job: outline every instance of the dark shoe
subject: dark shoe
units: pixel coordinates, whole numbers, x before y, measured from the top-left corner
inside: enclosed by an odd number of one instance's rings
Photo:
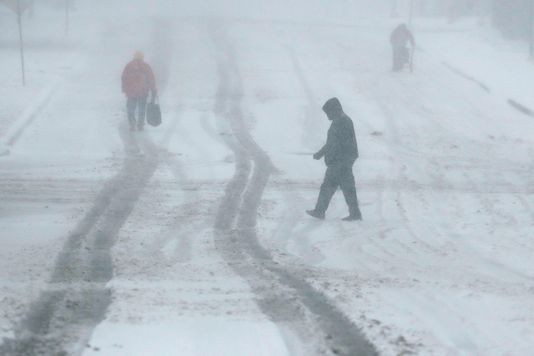
[[[320,213],[314,210],[307,210],[306,213],[311,216],[318,219],[323,220],[325,219],[325,215],[324,213]]]
[[[342,219],[344,221],[357,221],[362,220],[362,216],[360,215],[350,215]]]

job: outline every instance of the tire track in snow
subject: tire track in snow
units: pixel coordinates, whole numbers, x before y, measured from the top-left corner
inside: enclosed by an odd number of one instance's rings
[[[534,214],[526,199],[517,192],[517,184],[510,182],[509,177],[506,177],[501,169],[497,169],[497,164],[489,164],[479,168],[493,169],[492,176],[500,176],[499,183],[485,184],[482,186],[471,177],[468,173],[464,173],[467,183],[469,187],[468,192],[476,191],[478,196],[486,210],[491,212],[494,225],[497,225],[496,216],[508,221],[508,223],[516,223],[515,218],[512,216],[503,212],[499,212],[495,207],[496,199],[489,199],[484,188],[485,187],[494,185],[500,187],[500,192],[505,193],[512,194],[529,213],[532,217]],[[488,116],[489,112],[480,108],[478,104],[468,102],[472,107],[480,118],[487,119],[491,119]],[[506,168],[506,172],[519,174],[522,171],[513,166],[518,164],[511,160],[502,161],[510,166]],[[463,75],[466,78],[484,86],[483,83],[465,74],[445,63],[442,63],[457,74]],[[436,131],[440,130],[444,131],[444,127],[438,124],[434,117],[429,117],[428,122],[432,123]],[[423,115],[428,114],[423,110],[418,110]],[[451,157],[452,160],[458,160],[458,157]],[[487,174],[483,176],[487,179]],[[469,165],[473,165],[472,161]],[[467,99],[462,100],[467,101]]]
[[[156,157],[147,158],[128,154],[120,171],[104,187],[95,199],[92,207],[69,236],[56,261],[53,273],[48,286],[31,306],[28,312],[15,329],[15,337],[5,340],[0,347],[0,354],[19,355],[76,353],[81,351],[95,326],[103,319],[108,306],[111,302],[111,293],[105,284],[112,278],[113,270],[110,250],[114,243],[118,232],[130,214],[143,190],[159,164]],[[131,147],[135,138],[130,138],[125,141],[126,147]],[[121,131],[124,140],[127,134],[126,126],[122,124]]]
[[[410,219],[409,212],[402,198],[402,193],[399,189],[397,201],[398,208],[410,236],[419,242],[433,254],[432,259],[448,259],[447,254],[456,250],[457,243],[449,236],[448,231],[453,231],[453,229],[446,231],[442,228],[436,225],[422,224],[416,224]],[[481,204],[486,211],[491,211],[490,215],[495,225],[495,217],[493,204],[488,199],[484,192],[468,173],[464,173],[465,180],[468,187],[467,191],[474,195],[475,199],[479,200]],[[477,258],[483,266],[500,274],[504,270],[509,271],[509,268],[495,261],[491,261],[473,246],[470,246],[465,243],[461,247],[470,251],[471,258]],[[407,146],[402,141],[398,132],[395,118],[390,107],[385,103],[381,103],[382,108],[390,130],[394,133],[394,141],[392,146],[390,144],[392,152],[396,145],[401,148]],[[441,169],[438,163],[434,167],[426,169],[435,173],[428,175],[437,183],[434,183],[438,186],[443,183]],[[415,190],[415,195],[418,199],[421,205],[430,209],[436,205],[429,202],[423,191]],[[422,155],[408,149],[401,151],[406,158],[413,159],[412,156],[422,160]],[[395,174],[401,176],[403,180],[408,181],[408,177],[397,161],[396,163]],[[410,135],[417,141],[421,141],[415,127],[410,127]],[[429,119],[427,123],[431,124],[434,132],[438,132],[442,129],[440,125],[434,125],[434,121]],[[432,261],[427,259],[426,264],[432,265]],[[439,211],[442,211],[440,204],[437,204]],[[436,180],[435,175],[441,177]],[[410,103],[405,104],[410,108]],[[428,258],[425,253],[424,257]],[[408,125],[404,122],[404,126]]]
[[[391,176],[403,178],[396,184],[392,181],[382,177],[381,184],[376,185],[377,190],[378,214],[380,218],[380,226],[377,230],[376,234],[380,238],[371,238],[366,241],[367,244],[372,245],[389,258],[401,260],[405,263],[415,264],[414,260],[403,256],[410,256],[417,255],[417,252],[409,245],[397,239],[393,240],[386,240],[389,242],[384,243],[386,237],[393,229],[390,224],[384,216],[383,212],[384,200],[392,194],[389,192],[397,192],[396,198],[388,199],[397,201],[396,206],[399,212],[399,216],[403,219],[403,206],[400,199],[399,186],[406,186],[408,182],[401,176],[398,173],[402,171],[402,167],[397,164],[393,155],[389,161],[392,163],[392,171]],[[312,92],[301,65],[293,51],[293,63],[300,83],[305,93]],[[370,131],[376,131],[374,127],[363,118],[358,121]],[[345,236],[348,230],[340,223],[337,228],[341,235]],[[393,253],[397,251],[392,249],[392,242],[396,242],[396,248],[401,250],[401,253]],[[306,35],[312,43],[316,43],[311,33]],[[375,259],[379,258],[364,251],[361,251],[371,258]],[[362,264],[361,268],[370,270],[370,266]],[[329,83],[329,78],[325,77],[321,82],[325,83]],[[392,126],[392,130],[396,133],[392,136],[396,137],[397,128]],[[314,95],[305,94],[309,101]],[[410,230],[410,226],[406,225],[409,233],[413,236]],[[324,49],[320,48],[317,53],[321,53]],[[407,150],[406,146],[401,148]],[[416,189],[419,187],[415,186],[412,188]],[[309,105],[314,105],[312,101]],[[395,144],[400,145],[397,141]],[[331,42],[336,44],[336,41]]]
[[[517,226],[517,219],[508,212],[498,208],[498,203],[503,202],[497,196],[507,194],[507,201],[512,197],[518,200],[528,211],[528,205],[517,191],[517,185],[510,182],[509,177],[505,176],[495,163],[479,166],[479,171],[464,170],[461,175],[465,178],[466,192],[479,202],[483,210],[491,219],[492,229],[500,225],[509,226],[513,225]],[[469,256],[476,256],[485,268],[501,275],[503,271],[510,272],[527,280],[531,279],[528,275],[507,264],[500,262],[484,253],[480,247],[467,243],[463,247],[469,251]],[[422,117],[429,118],[425,121],[431,125],[430,131],[435,132],[443,131],[451,137],[453,133],[449,131],[424,110],[419,107],[411,108]],[[450,239],[449,232],[455,230],[449,223],[447,230],[434,224],[430,230],[434,232],[454,250],[454,239]],[[437,182],[436,187],[445,184],[443,179],[444,175],[440,164],[434,162],[433,168],[427,168],[429,176]],[[506,160],[502,162],[508,164],[507,172],[518,175],[522,172],[513,161]],[[473,177],[473,172],[479,172],[485,169],[493,170],[492,174],[478,174],[485,180],[481,181]],[[426,206],[430,206],[430,203],[422,192],[417,192]],[[451,196],[456,200],[455,209],[460,210],[461,203],[457,198],[455,193]],[[484,189],[489,186],[495,186],[500,188],[494,192],[500,194],[488,194],[492,189]],[[488,113],[477,110],[477,115],[483,118],[487,117]],[[453,162],[461,161],[461,157],[450,157]],[[497,183],[491,181],[489,177],[499,178]],[[407,107],[413,106],[411,102],[405,102]],[[416,134],[416,129],[411,129],[412,134]],[[473,166],[470,162],[466,167]],[[465,212],[459,216],[466,216]],[[437,180],[435,175],[440,176]]]
[[[325,257],[319,249],[312,246],[309,242],[308,234],[317,227],[317,221],[310,220],[305,226],[295,232],[295,228],[299,221],[296,217],[303,213],[297,213],[305,205],[306,199],[296,190],[288,190],[284,189],[283,192],[288,209],[285,219],[281,222],[280,227],[277,232],[277,236],[288,236],[284,239],[278,238],[282,243],[281,247],[285,249],[290,239],[294,242],[299,252],[299,256],[307,265],[314,265],[324,261]],[[293,48],[286,46],[286,50],[290,56],[293,72],[303,92],[303,96],[306,100],[306,105],[304,111],[304,120],[301,121],[303,131],[302,143],[310,149],[314,149],[318,143],[323,141],[324,138],[318,129],[318,120],[322,118],[317,108],[317,101],[316,96],[308,81],[304,70],[297,54]]]
[[[273,169],[269,158],[254,141],[246,128],[240,106],[243,93],[234,50],[226,40],[221,26],[213,26],[210,31],[220,57],[218,62],[220,81],[216,107],[224,113],[232,128],[233,138],[224,138],[230,149],[235,153],[236,167],[235,175],[228,184],[215,223],[215,241],[218,250],[234,271],[247,281],[258,298],[257,302],[262,311],[282,329],[299,338],[299,345],[292,344],[292,340],[288,338],[289,348],[293,350],[305,348],[304,354],[376,355],[375,347],[367,341],[353,322],[333,305],[324,294],[316,290],[300,276],[274,261],[270,253],[259,244],[256,228],[256,217],[263,193]]]
[[[156,234],[152,243],[148,245],[144,255],[149,259],[154,259],[162,263],[184,263],[190,261],[192,256],[192,237],[200,228],[198,223],[191,222],[184,225],[184,220],[196,212],[197,206],[196,200],[198,195],[195,189],[187,189],[183,188],[190,182],[181,160],[175,157],[176,155],[167,149],[171,140],[177,132],[182,132],[183,110],[183,103],[179,95],[174,95],[179,103],[173,105],[173,116],[165,118],[166,113],[171,111],[163,109],[164,119],[170,124],[163,126],[166,130],[159,141],[155,142],[144,134],[140,138],[140,142],[146,152],[157,156],[162,164],[166,166],[177,181],[179,189],[185,191],[183,199],[185,202],[176,207],[174,217],[171,223]],[[171,36],[173,25],[172,19],[165,17],[160,17],[152,26],[152,37],[158,40],[152,41],[152,57],[154,58],[153,67],[158,80],[158,94],[165,92],[169,84],[171,60],[179,57],[174,56],[175,46],[169,45],[177,39]],[[172,252],[164,253],[170,247],[172,248]],[[190,139],[185,135],[181,135],[181,138]]]
[[[151,259],[157,256],[159,261],[174,262],[188,262],[191,258],[191,254],[192,245],[191,241],[192,231],[197,231],[197,225],[184,224],[184,214],[190,214],[190,211],[197,205],[189,203],[195,200],[195,191],[187,191],[194,197],[183,199],[188,202],[180,205],[176,210],[176,215],[173,219],[172,223],[156,235],[154,242],[148,246],[146,253],[147,258]],[[184,186],[188,181],[187,175],[180,160],[175,158],[173,154],[166,149],[172,136],[176,131],[182,116],[182,111],[178,110],[174,119],[158,145],[146,136],[141,136],[141,141],[146,151],[158,157],[162,164],[166,165],[182,190]],[[162,251],[174,241],[176,241],[179,236],[180,240],[175,243],[174,253],[170,258],[164,255]]]
[[[427,250],[426,254],[416,249],[407,256],[412,256],[413,262],[424,270],[428,270],[439,261],[446,262],[447,254],[444,248],[436,245],[435,240],[440,244],[451,244],[450,239],[440,230],[434,226],[430,227],[426,224],[416,224],[410,217],[408,205],[403,199],[402,190],[398,189],[396,198],[397,208],[406,229],[412,239]],[[421,303],[421,297],[414,312],[420,313],[420,321],[437,324],[442,330],[446,330],[441,337],[446,339],[457,348],[472,350],[476,349],[474,341],[469,334],[461,331],[461,319],[453,309],[446,312],[438,312],[447,308],[446,301],[427,294],[424,299],[433,299],[432,302]],[[404,158],[413,159],[415,152],[409,150],[404,150],[405,146],[401,137],[393,110],[384,101],[380,103],[388,129],[392,133],[393,141],[387,143],[392,153],[401,148]],[[399,177],[408,182],[408,178],[405,167],[395,158],[392,165],[392,174]],[[431,206],[422,191],[416,190],[415,195],[420,205],[427,207]],[[399,299],[415,300],[410,292],[398,290],[397,294]],[[411,136],[417,141],[420,140],[417,130],[409,126]],[[417,263],[413,257],[417,255]],[[426,315],[431,315],[430,319]]]
[[[388,256],[388,258],[394,258],[399,259],[400,254],[394,254],[387,249],[391,247],[391,245],[386,246],[381,242],[392,229],[388,224],[382,212],[384,197],[386,195],[386,191],[395,191],[392,183],[387,181],[382,177],[383,183],[377,185],[378,207],[381,226],[377,231],[379,239],[371,238],[366,242],[381,250],[381,252]],[[316,105],[315,96],[309,84],[301,64],[294,50],[291,50],[290,52],[295,73],[308,101],[309,109]],[[341,236],[347,236],[347,230],[343,224],[338,224],[337,228],[340,232]],[[316,126],[315,120],[308,119],[304,128],[308,130],[315,125]],[[408,249],[410,254],[414,254],[405,243],[398,246],[402,249]],[[374,129],[364,120],[360,120],[361,123],[368,127],[369,131]],[[360,268],[369,270],[370,267],[362,264]],[[409,259],[404,259],[405,262],[409,263],[413,263],[413,260]],[[367,254],[371,258],[375,259],[378,257]],[[322,82],[328,83],[328,80],[323,80]],[[312,145],[312,140],[307,142]],[[316,133],[317,129],[312,131]],[[313,38],[309,39],[313,42]]]
[[[424,321],[425,318],[429,318],[430,321],[438,324],[442,322],[443,325],[438,325],[437,331],[446,330],[442,335],[450,339],[452,344],[456,344],[459,345],[458,349],[464,351],[461,349],[467,347],[472,353],[473,349],[471,348],[473,343],[476,343],[476,339],[471,340],[467,337],[458,334],[458,331],[464,326],[462,322],[456,322],[461,319],[466,315],[459,315],[458,311],[449,304],[454,304],[454,301],[449,301],[445,298],[437,298],[430,295],[429,297],[436,299],[434,307],[432,303],[428,303],[427,308],[423,303],[421,306],[423,310],[420,319]],[[413,206],[428,204],[423,199],[433,199],[435,196],[432,188],[426,195],[427,192],[415,191],[415,200],[407,200],[412,194],[403,194],[401,202],[403,209],[398,211],[401,214],[409,213],[406,217],[414,220],[403,219],[403,223],[409,224],[413,224],[412,229],[420,235],[422,239],[427,239],[433,246],[437,245],[433,239],[433,235],[438,234],[438,236],[443,233],[442,238],[437,239],[438,244],[448,237],[445,229],[445,235],[442,231],[436,230],[436,227],[426,223],[426,227],[420,228],[417,226],[419,225],[418,220],[413,219],[414,217],[412,207],[409,203],[413,202]],[[421,128],[426,124],[426,120],[436,120],[429,115],[425,115],[412,106],[413,102],[404,103],[401,101],[401,105],[407,104],[409,109],[409,113],[406,117],[414,116],[422,118],[420,128],[415,125],[410,125],[411,121],[405,120],[409,122],[400,121],[401,117],[392,116],[392,123],[390,120],[389,124],[393,123],[393,135],[389,135],[391,124],[387,131],[386,140],[393,136],[400,139],[405,136],[399,136],[399,134],[409,133],[411,135],[413,130],[415,134],[425,132]],[[427,152],[418,152],[410,148],[399,145],[402,142],[387,142],[392,152],[392,157],[396,159],[405,159],[406,157],[410,169],[422,169],[419,167],[414,167],[413,163],[419,164],[426,169],[428,169],[429,160],[424,158],[428,158]],[[400,89],[395,87],[378,87],[373,83],[366,83],[360,87],[365,88],[366,91],[372,90],[371,99],[376,99],[380,98],[380,101],[384,101],[384,97],[388,102],[384,104],[389,105],[390,112],[394,114],[396,108],[395,103],[399,98],[402,99],[404,93],[397,93],[395,89]],[[484,261],[477,255],[476,247],[474,247],[474,253],[472,257],[470,254],[472,249],[468,246],[467,250],[462,254],[465,256],[469,256],[468,260],[474,259],[479,261],[474,262],[474,264],[482,265],[478,272],[476,277],[480,277],[479,271],[484,271],[484,262],[486,263],[489,261]],[[455,138],[450,131],[446,130],[446,127],[440,127],[437,125],[433,125],[428,128],[428,132],[432,133],[437,132],[448,139]],[[406,173],[410,173],[412,171],[403,172],[401,164],[397,167],[393,167],[391,175],[396,177],[399,176],[404,176],[402,180],[406,177]],[[402,290],[392,298],[392,304],[396,306],[399,302],[402,304],[403,295]],[[437,256],[435,261],[430,260],[430,266],[435,265],[439,265],[440,256]],[[424,254],[428,254],[433,259],[433,255],[432,250],[426,252],[425,249],[419,247]],[[452,241],[453,246],[461,246],[462,241]],[[364,70],[358,72],[357,74],[360,78],[368,68],[363,68]],[[405,299],[413,303],[411,296],[409,294]],[[435,311],[442,309],[447,311],[444,313],[435,313]],[[430,217],[435,214],[439,215],[442,210],[438,210],[437,212],[431,213]],[[438,163],[437,166],[441,167],[445,172],[446,170],[445,166]],[[414,310],[416,311],[420,307],[416,301]],[[432,275],[433,270],[428,270],[426,274]],[[402,189],[402,186],[392,187],[392,189]],[[398,128],[402,132],[398,132],[396,122],[400,123]],[[418,261],[417,254],[414,254],[414,260]],[[479,278],[475,278],[474,284],[478,283]],[[321,47],[323,53],[327,53],[328,51]],[[436,321],[431,321],[434,313]],[[453,159],[457,159],[459,155],[453,155],[457,157],[450,157]],[[450,194],[456,195],[455,189]],[[469,336],[473,334],[470,332],[465,335]],[[375,72],[372,77],[378,77]],[[407,88],[400,88],[403,90],[410,89],[409,87]],[[441,174],[441,172],[436,172],[437,176]],[[415,139],[420,141],[416,134]],[[506,272],[506,270],[501,270],[501,273]],[[450,327],[446,328],[442,326],[447,325]],[[397,164],[404,162],[393,162]],[[389,239],[390,247],[392,241]],[[487,193],[489,192],[481,192],[480,194]],[[441,191],[441,193],[446,193],[446,191]],[[410,208],[407,212],[405,208]],[[362,81],[359,77],[358,82]],[[440,201],[438,200],[438,209]],[[476,87],[473,91],[478,90]],[[407,129],[404,125],[408,125]],[[430,231],[430,235],[426,233]],[[501,268],[496,268],[494,269],[498,270]],[[371,74],[374,71],[370,70]],[[412,147],[417,148],[417,145]],[[428,261],[423,264],[428,264]],[[382,83],[377,82],[378,85]],[[468,288],[472,287],[470,284]],[[455,261],[452,258],[451,261]]]
[[[379,223],[377,228],[364,240],[361,241],[367,248],[360,248],[360,253],[367,258],[366,263],[364,259],[359,259],[358,271],[367,271],[367,275],[376,275],[378,279],[383,277],[384,271],[379,269],[377,270],[375,266],[379,268],[381,260],[397,261],[402,265],[410,265],[418,268],[422,267],[416,262],[423,259],[417,249],[412,245],[398,238],[388,238],[389,233],[396,231],[391,221],[384,216],[384,211],[385,202],[392,201],[401,202],[401,204],[395,204],[400,218],[405,221],[402,212],[403,205],[398,192],[398,188],[408,186],[412,189],[419,189],[418,185],[409,183],[398,173],[402,171],[402,167],[397,165],[393,156],[388,160],[391,164],[391,171],[389,177],[398,177],[402,179],[396,180],[386,179],[384,176],[378,177],[380,183],[373,185],[377,193],[376,206]],[[339,224],[335,226],[340,236],[348,236],[350,233],[345,224]],[[361,117],[358,121],[366,127],[369,132],[376,131],[375,127]],[[301,68],[299,77],[302,85],[307,92],[309,86]],[[413,238],[413,232],[410,231],[411,226],[405,224],[405,227]],[[329,77],[325,76],[320,83],[329,83]],[[321,47],[318,51],[318,57],[325,50]],[[417,242],[427,246],[424,242],[416,240]],[[310,33],[310,39],[316,43],[312,36]],[[433,263],[428,258],[427,263]],[[359,182],[366,187],[365,183]],[[419,256],[415,259],[413,256]]]
[[[399,208],[411,236],[422,241],[425,236],[432,237],[431,241],[437,241],[443,245],[436,247],[428,242],[423,243],[435,254],[434,258],[448,258],[444,247],[447,246],[447,250],[452,251],[456,250],[457,242],[451,237],[449,232],[454,230],[450,224],[448,230],[436,225],[418,225],[424,227],[417,232],[416,226],[410,219],[404,204],[400,198],[401,193],[399,190]],[[497,216],[510,223],[514,223],[513,217],[498,210],[495,206],[496,200],[489,198],[484,189],[472,176],[468,171],[463,172],[467,188],[466,191],[476,199],[484,210],[491,218],[493,227],[498,225]],[[512,267],[487,256],[480,248],[465,241],[462,247],[467,255],[478,260],[481,266],[505,278],[502,272],[510,272],[519,277],[529,281],[530,277]],[[394,133],[394,145],[403,148],[407,146],[400,138],[395,121],[395,117],[387,103],[382,101],[381,105],[389,126]],[[435,121],[431,116],[427,116],[425,111],[413,107],[413,103],[405,100],[405,106],[410,108],[419,116],[429,118],[425,122],[432,126],[430,132],[445,132],[449,137],[453,134],[447,130]],[[436,163],[432,168],[427,168],[427,172],[433,172],[433,174],[427,173],[434,181],[437,187],[444,183],[442,170],[440,165]],[[415,190],[421,204],[429,208],[433,206],[422,191]],[[420,159],[425,157],[420,153],[409,149],[401,151],[407,159],[414,157]],[[418,133],[418,128],[410,126],[410,134],[417,141],[421,142]],[[513,186],[508,183],[502,183],[501,192],[514,192]],[[405,172],[397,168],[404,180],[408,179]],[[403,87],[403,93],[414,93],[414,88],[410,91]],[[460,202],[456,202],[455,209],[459,210]],[[458,161],[458,157],[452,157],[453,161]],[[442,211],[440,203],[437,208]],[[465,217],[465,212],[459,215]],[[509,186],[511,189],[502,189]],[[437,180],[435,175],[440,176]]]
[[[484,188],[493,185],[499,188],[497,191],[518,195],[515,191],[518,189],[504,179],[501,179],[499,183],[485,184],[482,186],[468,172],[464,172],[466,192],[473,194],[479,200],[485,211],[489,212],[494,224],[497,224],[496,216],[511,223],[515,222],[513,217],[497,210],[493,201],[488,193],[493,190]],[[420,106],[414,107],[412,101],[404,99],[405,106],[410,108],[413,112],[419,116],[427,118],[426,123],[432,127],[428,128],[430,132],[444,132],[446,136],[453,137],[454,133],[439,123],[432,113]],[[421,97],[415,88],[402,88],[402,98],[407,94],[416,97]],[[421,202],[430,208],[430,203],[422,192],[416,192],[421,198]],[[433,185],[439,188],[446,185],[443,181],[434,179]],[[421,153],[406,151],[406,154],[410,156],[414,154],[419,158],[424,157]],[[437,173],[436,169],[441,171],[439,164],[435,164],[435,167],[426,171]],[[448,240],[443,231],[437,233],[443,237],[442,241]],[[410,132],[412,136],[416,134],[417,128],[413,127]],[[458,157],[450,157],[448,160],[458,162]],[[491,164],[486,168],[495,168]],[[434,174],[428,174],[429,177],[434,177]],[[484,113],[478,113],[478,115],[487,115]],[[465,97],[460,100],[466,101]],[[513,165],[513,161],[508,164]],[[436,230],[434,226],[431,230]],[[383,106],[387,106],[384,102]],[[523,199],[519,198],[520,202]]]
[[[392,139],[386,142],[391,153],[392,161],[391,172],[391,176],[399,177],[401,181],[407,182],[409,181],[405,171],[407,166],[402,165],[395,153],[401,150],[406,157],[413,153],[410,149],[404,150],[405,146],[401,141],[399,130],[395,121],[395,116],[392,109],[385,102],[378,102],[383,112],[388,131],[391,135]],[[403,222],[405,228],[407,232],[417,244],[423,247],[429,252],[437,256],[442,256],[442,252],[429,243],[416,232],[413,222],[409,219],[407,206],[403,198],[402,189],[392,189],[396,192],[395,203],[398,213]],[[416,248],[408,246],[405,242],[402,244],[409,256],[417,256],[418,261],[426,260],[427,265],[433,262],[427,258],[427,254]]]
[[[105,317],[106,311],[112,300],[111,292],[106,286],[113,276],[113,264],[110,250],[114,246],[119,231],[129,217],[142,193],[159,165],[158,151],[150,139],[142,136],[142,140],[138,140],[136,135],[127,132],[127,124],[123,121],[119,127],[119,135],[124,146],[125,156],[122,166],[116,175],[107,182],[95,199],[91,208],[70,234],[57,259],[48,286],[31,305],[28,311],[15,328],[14,337],[5,339],[0,346],[0,355],[31,355],[46,354],[61,355],[81,353],[93,330]],[[160,64],[160,68],[165,69],[168,65],[168,55]],[[154,31],[152,35],[157,35],[160,31]]]
[[[457,253],[456,241],[464,241],[462,248],[470,253],[466,254],[471,258],[476,257],[484,267],[483,271],[493,271],[494,278],[499,276],[501,284],[511,279],[510,273],[527,282],[532,282],[532,277],[518,270],[512,266],[501,262],[493,256],[489,256],[480,246],[474,245],[465,235],[458,232],[456,224],[445,221],[445,226],[439,225],[433,226],[436,233],[449,238],[451,244],[450,251]],[[497,196],[507,194],[506,199],[517,199],[521,205],[522,197],[511,189],[507,192],[505,188],[498,194],[488,194],[481,185],[481,182],[476,180],[469,172],[465,171],[462,175],[469,186],[468,194],[479,204],[483,213],[490,218],[490,229],[493,230],[500,226],[517,226],[519,223],[516,218],[507,211],[498,208],[499,203],[502,202]],[[449,198],[453,200],[452,206],[459,220],[473,213],[462,207],[465,203],[458,197],[458,193],[452,192]],[[446,175],[443,171],[442,166],[435,161],[434,164],[428,167],[428,175],[440,184],[445,184],[444,178]],[[498,171],[488,175],[484,175],[484,179],[489,176],[498,177],[504,186],[515,187],[502,172]],[[508,240],[512,240],[523,248],[532,249],[518,239],[511,236]],[[447,214],[440,203],[436,206],[441,212],[441,216]],[[529,215],[532,212],[527,209]]]
[[[293,71],[302,89],[307,102],[305,109],[305,120],[303,120],[303,133],[302,142],[308,147],[313,148],[318,142],[322,142],[324,138],[317,129],[318,111],[315,109],[318,102],[313,91],[310,86],[303,71],[302,66],[293,48],[287,48],[289,53],[293,67]]]

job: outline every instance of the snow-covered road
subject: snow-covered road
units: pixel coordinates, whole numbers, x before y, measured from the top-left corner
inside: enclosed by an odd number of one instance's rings
[[[508,106],[505,86],[489,93],[445,67],[434,36],[421,34],[414,73],[391,74],[387,38],[392,22],[374,19],[352,26],[323,23],[235,19],[214,20],[176,19],[161,14],[146,21],[135,18],[103,21],[77,57],[81,62],[67,74],[43,108],[10,145],[10,154],[0,158],[0,233],[3,248],[0,252],[0,354],[32,354],[183,355],[437,354],[523,355],[532,350],[534,327],[534,261],[534,228],[534,121]],[[341,195],[335,197],[325,221],[314,221],[302,212],[314,205],[325,167],[310,157],[324,143],[328,122],[320,109],[324,100],[337,95],[355,124],[361,155],[354,169],[364,220],[353,224],[340,221],[346,210]],[[127,130],[118,79],[124,63],[138,47],[144,50],[158,78],[164,125],[131,135]],[[471,62],[460,63],[461,56],[448,55],[449,64],[467,71]],[[443,43],[453,42],[442,33]],[[493,84],[493,78],[477,78]]]

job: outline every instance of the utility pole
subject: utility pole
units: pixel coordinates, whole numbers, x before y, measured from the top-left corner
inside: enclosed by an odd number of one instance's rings
[[[21,65],[22,83],[24,87],[26,85],[25,70],[24,49],[23,39],[22,28],[22,20],[21,15],[22,11],[21,7],[20,0],[17,0],[17,18],[19,33],[20,56],[21,61]]]
[[[391,12],[390,16],[393,18],[397,18],[398,17],[397,0],[391,0]]]
[[[528,33],[529,48],[529,52],[530,60],[534,60],[534,0],[529,0],[528,5],[529,6],[528,13],[529,18],[528,21],[528,27],[529,35]]]
[[[414,0],[410,0],[409,16],[409,20],[408,22],[410,27],[411,27],[413,18],[414,4]]]
[[[70,12],[70,2],[69,0],[65,0],[65,35],[68,36],[69,34],[70,20],[69,22]]]

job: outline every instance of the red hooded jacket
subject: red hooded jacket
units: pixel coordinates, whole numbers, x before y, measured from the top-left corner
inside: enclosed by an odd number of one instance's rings
[[[136,98],[148,96],[150,90],[151,91],[156,92],[155,78],[151,67],[145,62],[138,59],[134,59],[125,66],[122,76],[122,90],[128,98]]]

